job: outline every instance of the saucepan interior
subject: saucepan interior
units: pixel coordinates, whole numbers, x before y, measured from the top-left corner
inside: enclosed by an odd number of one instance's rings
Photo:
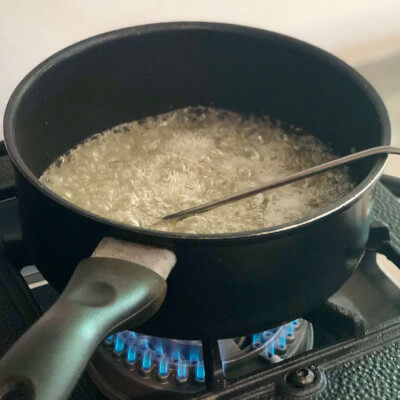
[[[7,112],[6,125],[13,124],[12,129],[5,129],[9,152],[23,174],[37,185],[38,178],[45,168],[59,156],[92,134],[121,123],[187,106],[204,105],[241,112],[269,116],[301,128],[330,145],[337,154],[345,154],[368,147],[389,143],[389,132],[386,113],[374,90],[365,80],[339,60],[298,40],[259,30],[220,24],[194,23],[152,25],[126,29],[98,36],[79,43],[58,53],[37,67],[22,83],[14,95]],[[360,184],[342,202],[352,199],[382,170],[386,156],[358,162],[351,170],[353,178]],[[337,209],[338,204],[331,204],[324,212]]]

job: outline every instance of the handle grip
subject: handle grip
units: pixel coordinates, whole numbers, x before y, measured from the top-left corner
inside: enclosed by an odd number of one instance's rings
[[[0,399],[14,392],[22,393],[25,400],[62,400],[68,397],[93,353],[104,337],[122,323],[128,321],[133,326],[140,324],[153,315],[161,305],[166,293],[166,282],[157,273],[131,262],[116,259],[93,257],[80,262],[66,288],[57,301],[17,342],[6,354],[0,362]]]
[[[380,182],[389,189],[391,193],[398,197],[400,197],[400,178],[398,177],[385,174],[380,178]]]

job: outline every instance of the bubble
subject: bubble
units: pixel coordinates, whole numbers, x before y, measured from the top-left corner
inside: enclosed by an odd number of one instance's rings
[[[140,226],[139,222],[134,218],[135,217],[129,216],[126,221],[128,223],[134,226],[138,227]]]
[[[334,169],[325,174],[304,180],[270,191],[197,215],[179,221],[159,219],[164,215],[243,190],[334,158],[329,148],[315,138],[294,127],[286,131],[279,122],[273,122],[267,117],[260,118],[201,106],[177,110],[158,116],[122,124],[92,136],[53,163],[41,176],[41,181],[59,195],[79,206],[102,216],[132,225],[167,231],[194,233],[210,233],[235,232],[278,225],[317,213],[320,208],[342,197],[353,188],[347,168]]]
[[[245,157],[251,160],[259,160],[260,158],[260,156],[258,152],[254,149],[250,147],[246,147],[243,149],[243,153]]]
[[[240,167],[238,171],[239,175],[243,177],[250,177],[252,174],[252,172],[250,168],[246,167]]]

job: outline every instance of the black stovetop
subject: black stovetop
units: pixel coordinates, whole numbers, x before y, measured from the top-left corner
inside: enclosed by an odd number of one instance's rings
[[[334,399],[400,399],[400,290],[396,283],[390,280],[376,263],[376,253],[367,252],[357,270],[340,290],[318,309],[303,317],[312,323],[314,332],[314,349],[251,373],[231,380],[224,379],[217,361],[213,379],[205,392],[190,396],[197,399],[288,399],[297,398],[325,400]],[[58,296],[50,286],[41,284],[39,274],[24,270],[29,287],[20,272],[21,268],[31,263],[25,251],[19,225],[18,203],[14,196],[13,180],[9,162],[0,145],[0,357]],[[86,373],[72,394],[71,400],[105,399]],[[396,200],[381,184],[378,188],[380,200],[384,196],[385,202],[391,202],[391,212],[396,212],[394,220],[398,218]],[[302,386],[293,380],[298,370],[302,375],[307,368],[315,376],[312,384]],[[151,398],[178,398],[175,395],[156,392],[147,396]]]

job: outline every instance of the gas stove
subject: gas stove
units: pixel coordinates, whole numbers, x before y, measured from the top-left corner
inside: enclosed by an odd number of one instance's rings
[[[355,272],[342,288],[317,309],[283,325],[237,338],[210,341],[176,340],[147,336],[135,331],[122,331],[105,338],[95,353],[79,383],[71,396],[71,400],[106,399],[126,400],[131,399],[258,399],[400,399],[400,290],[394,276],[379,266],[374,252],[367,252]],[[18,202],[14,195],[12,170],[4,148],[0,147],[0,357],[15,341],[57,298],[57,293],[50,287],[30,261],[25,249],[19,225]],[[388,237],[387,224],[393,232],[400,228],[400,206],[393,195],[380,183],[376,195],[377,208],[371,240],[382,245]]]
[[[179,394],[193,394],[206,390],[205,376],[204,351],[202,341],[190,341],[167,339],[148,336],[132,331],[123,331],[106,338],[93,359],[91,371],[93,378],[98,380],[100,384],[113,373],[125,392],[138,392],[131,388],[140,385],[156,390]],[[223,373],[225,379],[236,379],[275,364],[312,349],[313,343],[313,331],[310,323],[302,319],[297,319],[285,325],[248,336],[232,339],[217,340],[217,345]]]

